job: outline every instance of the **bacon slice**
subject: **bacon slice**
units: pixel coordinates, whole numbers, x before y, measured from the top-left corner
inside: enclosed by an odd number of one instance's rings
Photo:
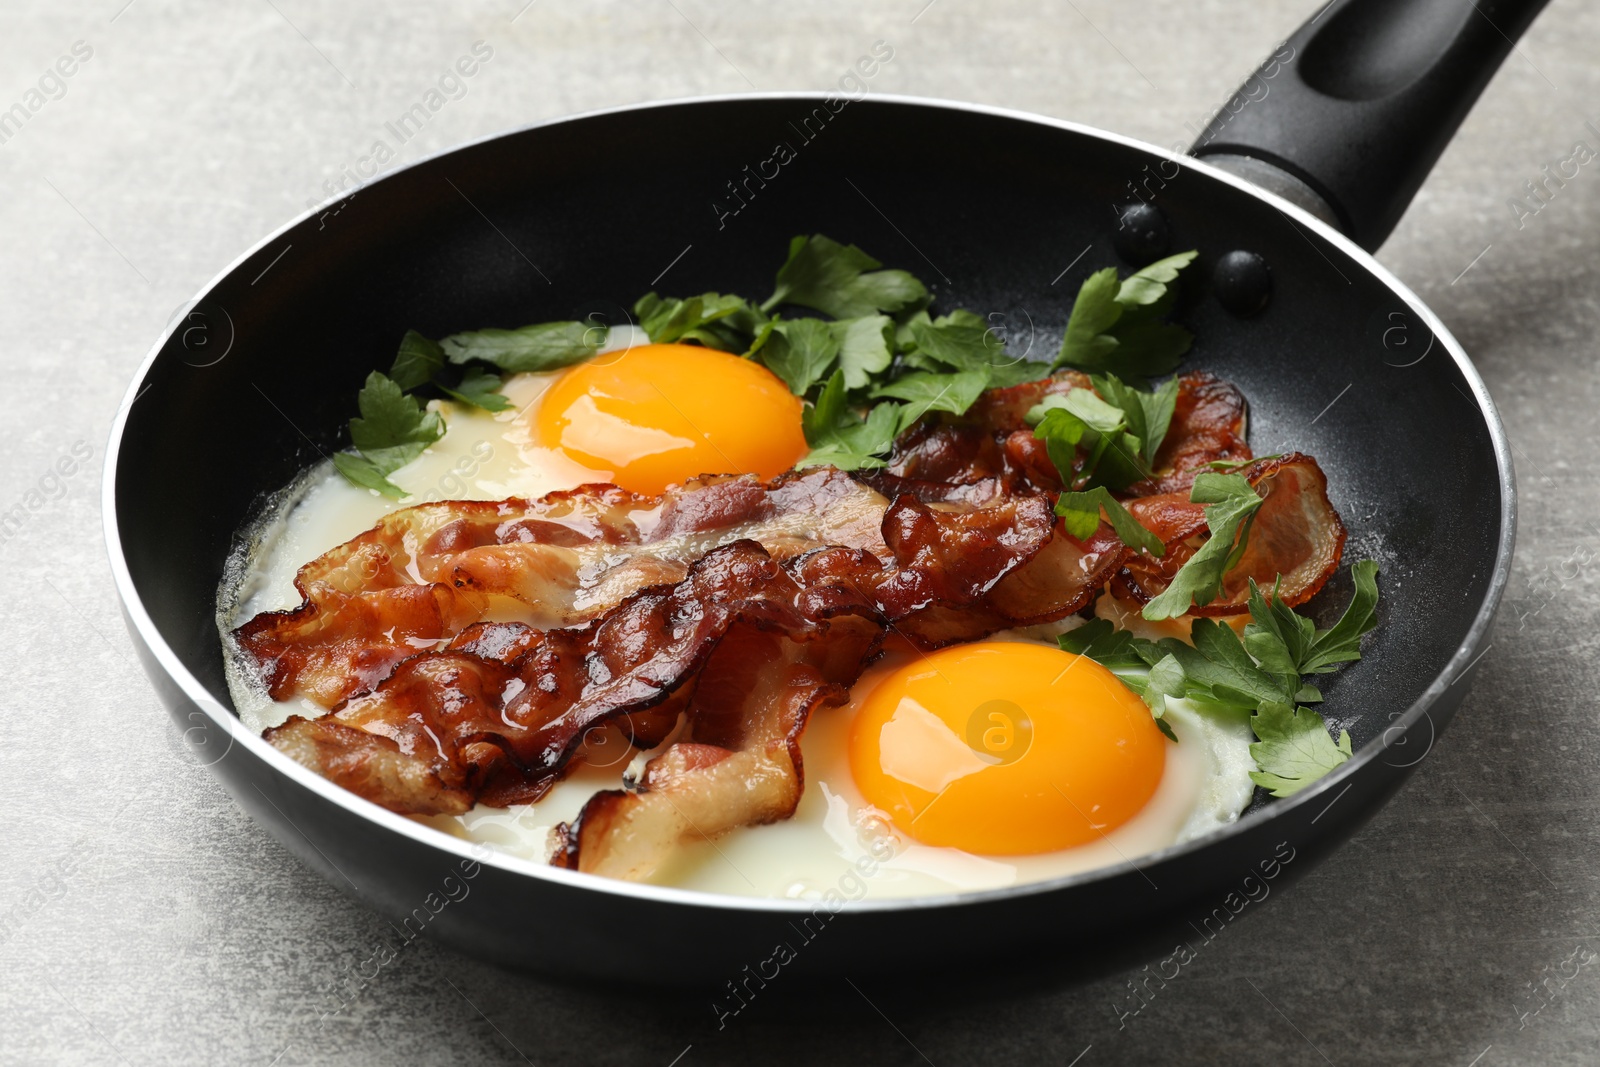
[[[1219,596],[1208,605],[1192,607],[1191,614],[1212,616],[1235,615],[1248,611],[1249,580],[1267,588],[1282,575],[1281,600],[1289,606],[1299,605],[1314,596],[1337,569],[1347,531],[1327,495],[1326,476],[1313,458],[1294,452],[1280,458],[1260,460],[1240,472],[1264,498],[1250,530],[1247,547],[1238,564],[1225,575]],[[1113,585],[1118,594],[1145,603],[1165,590],[1175,573],[1210,537],[1204,518],[1204,505],[1189,502],[1187,489],[1130,500],[1125,505],[1134,517],[1163,540],[1167,555],[1157,560],[1143,554],[1129,554]]]
[[[994,583],[986,594],[966,604],[956,600],[932,603],[920,610],[909,624],[896,625],[895,629],[925,649],[976,639],[1006,629],[1055,621],[1088,607],[1097,593],[1118,571],[1129,552],[1108,525],[1102,523],[1088,542],[1075,540],[1056,525],[1054,535],[1025,565],[1014,568]],[[1048,509],[1048,501],[1035,496],[1035,500]]]
[[[1012,605],[1013,590],[975,589],[972,574],[981,573],[993,586],[1059,539],[1050,506],[1036,496],[993,497],[982,504],[924,504],[909,495],[893,502],[834,468],[815,468],[767,482],[743,476],[702,479],[657,498],[640,498],[611,486],[589,486],[535,500],[432,504],[393,513],[367,532],[304,566],[295,581],[305,601],[293,611],[261,614],[234,632],[275,700],[304,695],[327,708],[369,691],[409,656],[439,647],[488,613],[519,618],[535,628],[581,625],[602,615],[640,589],[676,583],[706,551],[742,538],[757,539],[776,558],[785,559],[829,545],[853,548],[896,563],[892,578],[873,590],[884,612],[908,637],[927,647],[976,637],[1024,620],[1060,617],[1083,606],[1092,588],[1084,582],[1115,570],[1107,536],[1055,546],[1038,570],[1066,578],[1046,596],[1031,595],[1024,608]],[[949,608],[980,602],[983,608],[963,623]],[[1070,573],[1061,566],[1065,557],[1080,570]],[[1034,580],[1028,588],[1036,595],[1046,584]]]
[[[791,818],[804,789],[800,738],[813,710],[843,703],[861,666],[836,655],[836,643],[807,640],[804,631],[741,625],[733,630],[710,659],[695,688],[684,736],[650,761],[633,789],[601,791],[589,800],[574,823],[560,828],[553,863],[616,878],[642,879],[655,872],[680,842],[716,836],[734,828]]]
[[[716,546],[749,537],[760,541],[781,559],[826,544],[845,544],[884,553],[879,530],[886,501],[871,489],[831,467],[788,474],[768,483],[742,476],[698,479],[657,498],[640,497],[611,485],[591,485],[533,500],[455,501],[409,508],[384,517],[374,528],[301,567],[295,582],[303,603],[294,610],[259,614],[234,632],[241,647],[259,667],[261,681],[275,701],[303,695],[328,708],[369,690],[405,658],[438,646],[487,614],[512,615],[541,628],[577,625],[598,617],[640,589],[680,581],[691,563]]]
[[[1253,459],[1253,453],[1246,442],[1247,410],[1245,399],[1238,388],[1202,371],[1182,376],[1169,429],[1151,465],[1158,472],[1156,478],[1130,486],[1126,495],[1140,497],[1163,493],[1188,492],[1196,474],[1203,472],[1212,461],[1237,461]]]
[[[735,625],[783,634],[792,641],[814,644],[805,657],[825,683],[852,680],[883,635],[872,604],[853,593],[860,575],[849,573],[840,559],[830,569],[779,564],[755,541],[743,540],[710,552],[677,585],[641,591],[602,619],[581,628],[540,631],[504,623],[493,634],[481,628],[451,649],[420,654],[405,661],[370,694],[355,698],[327,717],[311,721],[296,717],[265,734],[273,744],[332,779],[394,811],[418,814],[460,814],[479,801],[497,806],[536,800],[559,777],[587,733],[618,718],[668,705],[673,717],[689,705],[701,670]],[[807,589],[794,578],[798,570],[815,583]],[[510,660],[482,656],[493,649]]]
[[[478,623],[467,627],[446,647],[404,659],[372,692],[351,698],[322,720],[293,719],[266,735],[273,743],[362,795],[398,812],[459,813],[476,801],[498,805],[536,800],[566,769],[590,730],[627,718],[629,737],[643,748],[658,743],[702,689],[694,681],[735,626],[782,635],[791,645],[771,646],[767,658],[740,658],[740,667],[788,679],[775,701],[721,714],[711,742],[703,729],[690,730],[689,743],[713,743],[759,761],[765,775],[782,764],[774,744],[792,748],[810,708],[839,694],[805,695],[809,670],[829,685],[848,685],[889,627],[924,647],[978,637],[1002,628],[1080,610],[1115,568],[1122,551],[1106,531],[1085,545],[1060,534],[1048,504],[1040,497],[1009,498],[978,509],[930,506],[905,496],[885,509],[877,539],[886,558],[849,546],[820,547],[785,559],[749,538],[713,549],[690,567],[681,582],[644,589],[586,626],[543,630],[521,623]],[[840,625],[856,637],[851,644],[817,638]],[[351,728],[382,739],[387,745],[350,737]],[[763,687],[741,683],[751,700]],[[765,818],[762,806],[739,818]]]

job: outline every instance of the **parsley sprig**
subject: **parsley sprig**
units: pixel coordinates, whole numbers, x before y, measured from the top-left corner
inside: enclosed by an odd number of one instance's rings
[[[1138,390],[1111,374],[1092,376],[1093,389],[1080,388],[1049,396],[1027,414],[1028,421],[1035,424],[1035,436],[1041,439],[1066,488],[1058,498],[1055,509],[1070,534],[1081,539],[1089,538],[1098,526],[1102,512],[1125,545],[1162,557],[1165,546],[1154,534],[1137,522],[1112,493],[1153,475],[1152,463],[1174,414],[1178,386],[1174,378],[1153,392]]]
[[[1084,282],[1076,298],[1065,334],[1053,367],[1069,366],[1092,373],[1114,372],[1129,380],[1143,380],[1172,372],[1193,341],[1191,332],[1164,320],[1176,301],[1175,282],[1180,272],[1196,258],[1198,251],[1188,251],[1154,262],[1125,279],[1119,279],[1116,268],[1108,267],[1094,273]]]
[[[1211,535],[1174,575],[1166,589],[1144,606],[1143,618],[1156,621],[1186,615],[1192,605],[1206,606],[1220,594],[1225,575],[1239,562],[1248,544],[1249,532],[1263,500],[1243,475],[1207,472],[1196,475],[1191,489],[1190,502],[1206,504],[1203,512]]]
[[[846,470],[882,466],[896,436],[930,411],[962,415],[985,389],[1033,380],[1062,365],[1093,370],[1100,395],[1123,413],[1116,428],[1069,408],[1082,427],[1049,414],[1045,431],[1060,436],[1062,449],[1075,431],[1096,454],[1090,477],[1073,488],[1082,494],[1075,528],[1083,528],[1085,509],[1111,499],[1099,487],[1118,488],[1144,476],[1168,424],[1175,388],[1146,394],[1124,384],[1169,371],[1189,345],[1189,333],[1164,321],[1174,304],[1174,282],[1195,253],[1168,257],[1121,280],[1113,267],[1092,274],[1079,292],[1060,352],[1052,365],[1013,357],[985,318],[964,308],[934,317],[928,287],[907,271],[887,268],[860,248],[818,234],[794,237],[765,301],[716,291],[680,298],[649,292],[633,305],[639,324],[654,343],[693,343],[737,354],[763,363],[808,403],[803,422],[811,451],[801,465],[834,464]],[[498,392],[504,374],[554,370],[590,359],[606,343],[607,327],[592,321],[562,321],[457,333],[435,341],[408,330],[388,375],[370,376],[357,401],[362,413],[351,425],[355,453],[342,453],[334,462],[351,482],[398,498],[405,494],[387,478],[443,434],[443,421],[424,402],[434,396],[498,412],[509,404]],[[1118,530],[1140,540],[1132,522],[1118,518]]]
[[[1208,618],[1194,619],[1190,644],[1174,638],[1152,641],[1115,628],[1108,619],[1096,619],[1060,637],[1059,644],[1066,651],[1088,656],[1105,666],[1144,700],[1166,733],[1172,733],[1162,720],[1168,699],[1183,697],[1203,712],[1249,712],[1257,740],[1250,748],[1259,769],[1250,777],[1277,797],[1287,796],[1312,783],[1351,757],[1351,744],[1347,730],[1332,738],[1319,714],[1303,705],[1322,702],[1322,694],[1305,676],[1328,673],[1343,664],[1360,659],[1360,638],[1376,626],[1377,563],[1366,559],[1350,568],[1355,592],[1341,619],[1325,631],[1281,602],[1276,584],[1270,599],[1251,581],[1250,618],[1242,637],[1229,626]]]
[[[979,314],[962,309],[934,318],[927,309],[931,299],[925,284],[906,271],[889,269],[856,246],[841,244],[824,235],[794,237],[769,297],[758,304],[742,297],[713,293],[681,299],[646,294],[634,308],[652,342],[690,340],[755,359],[779,376],[793,393],[809,401],[802,423],[812,450],[800,465],[828,464],[849,470],[882,466],[896,436],[928,412],[964,413],[985,389],[1031,380],[1047,373],[1047,365],[1008,356],[1002,339]],[[830,318],[784,314],[794,308],[819,312]]]
[[[360,414],[348,424],[355,452],[334,455],[334,466],[353,484],[399,499],[407,494],[387,477],[414,459],[444,434],[445,424],[439,413],[425,406],[427,392],[492,412],[504,411],[510,404],[499,392],[503,379],[481,364],[512,372],[564,366],[593,356],[604,336],[596,337],[593,323],[547,323],[515,330],[485,330],[454,334],[436,342],[412,330],[404,335],[388,374],[373,371],[356,398]]]
[[[1184,328],[1163,321],[1176,302],[1178,275],[1198,254],[1192,251],[1161,259],[1122,280],[1113,266],[1093,273],[1080,288],[1053,368],[1068,366],[1089,372],[1092,387],[1049,396],[1027,414],[1066,486],[1055,506],[1069,533],[1082,539],[1092,535],[1103,514],[1124,544],[1160,558],[1165,552],[1162,543],[1128,513],[1112,494],[1153,476],[1154,461],[1175,413],[1178,382],[1171,378],[1155,389],[1139,388],[1148,379],[1174,370],[1193,338]]]

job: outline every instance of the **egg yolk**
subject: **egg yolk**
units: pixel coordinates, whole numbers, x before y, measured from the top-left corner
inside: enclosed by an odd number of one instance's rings
[[[777,376],[759,364],[732,354],[694,345],[659,344],[602,355],[563,374],[543,397],[536,414],[538,441],[595,471],[608,472],[615,483],[640,494],[655,495],[667,486],[707,473],[752,473],[768,479],[789,469],[808,452],[801,424],[802,403]]]
[[[1167,743],[1146,706],[1104,667],[1090,659],[1041,645],[998,642],[953,647],[929,654],[887,676],[860,702],[849,740],[851,775],[867,801],[887,813],[897,826],[919,842],[987,855],[1021,855],[1056,851],[1095,841],[1139,813],[1155,791],[1164,773]]]

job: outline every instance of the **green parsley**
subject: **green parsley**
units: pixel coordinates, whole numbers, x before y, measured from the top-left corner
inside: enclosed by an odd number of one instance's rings
[[[402,339],[389,376],[401,390],[408,391],[415,389],[429,382],[444,368],[446,361],[442,347],[436,342],[425,337],[414,330],[408,330]]]
[[[929,316],[927,287],[906,271],[890,270],[857,247],[816,235],[793,238],[786,261],[777,272],[773,294],[760,305],[733,294],[707,293],[683,299],[649,293],[633,309],[653,343],[690,342],[739,353],[773,370],[792,392],[809,402],[803,422],[812,451],[803,463],[829,463],[848,470],[882,465],[896,435],[929,412],[964,413],[985,389],[1030,380],[1048,372],[1044,364],[1009,357],[999,336],[975,313],[959,309],[937,319]],[[831,318],[787,317],[776,310],[783,306],[812,308]]]
[[[869,396],[876,398],[890,397],[907,401],[901,411],[899,422],[902,430],[930,411],[941,411],[960,414],[966,411],[989,385],[989,378],[980,370],[969,370],[950,373],[914,371],[874,389]]]
[[[894,312],[926,302],[929,293],[923,283],[904,270],[881,270],[882,264],[854,245],[842,245],[822,235],[793,237],[786,261],[778,271],[774,293],[759,307],[764,314],[785,303],[818,310],[836,319],[849,319],[881,312]]]
[[[387,480],[387,475],[414,459],[444,434],[443,421],[436,412],[427,411],[416,398],[406,395],[394,380],[374,370],[357,396],[360,415],[350,421],[351,440],[360,455],[339,454],[334,457],[335,466],[352,482],[396,498],[404,497],[404,492]]]
[[[891,319],[881,313],[837,321],[831,325],[839,346],[838,356],[840,368],[844,371],[844,385],[850,389],[863,389],[874,383],[881,374],[889,369],[895,354],[893,346],[894,325]]]
[[[1164,545],[1110,494],[1153,476],[1150,462],[1165,437],[1175,408],[1177,384],[1174,379],[1153,392],[1138,390],[1110,374],[1093,378],[1094,389],[1073,389],[1064,394],[1052,394],[1028,413],[1027,420],[1035,425],[1035,436],[1042,440],[1066,487],[1055,506],[1069,533],[1081,539],[1092,535],[1103,513],[1124,544],[1157,557],[1164,556]]]
[[[900,411],[896,404],[879,404],[872,407],[863,418],[847,404],[843,370],[835,370],[813,404],[801,415],[805,434],[813,450],[801,461],[800,466],[831,465],[846,470],[885,466],[885,461],[879,456],[888,450],[900,429]]]
[[[1206,617],[1193,620],[1190,645],[1173,637],[1154,642],[1115,628],[1108,619],[1095,619],[1057,639],[1061,648],[1099,661],[1145,701],[1159,721],[1169,698],[1185,698],[1203,713],[1249,713],[1258,741],[1250,747],[1259,769],[1251,778],[1278,797],[1299,790],[1349,758],[1352,749],[1346,731],[1334,742],[1319,714],[1300,705],[1322,701],[1321,693],[1303,678],[1360,658],[1360,637],[1375,626],[1377,564],[1367,559],[1350,568],[1355,591],[1340,620],[1324,631],[1274,597],[1269,601],[1252,582],[1249,622],[1242,640],[1231,627]]]
[[[1209,470],[1225,473],[1235,473],[1259,462],[1274,460],[1282,457],[1284,453],[1278,453],[1265,456],[1253,457],[1249,459],[1221,459],[1208,461],[1207,466]]]
[[[735,353],[744,352],[767,319],[741,297],[710,292],[685,299],[663,298],[652,291],[636,301],[633,311],[652,343],[696,343],[712,348]]]
[[[827,380],[840,352],[840,341],[831,324],[815,317],[776,321],[760,352],[760,361],[781,378],[795,395],[805,396],[812,386]]]
[[[453,387],[436,382],[440,389],[452,399],[491,412],[497,412],[509,409],[511,404],[499,391],[504,382],[499,376],[476,367],[469,367]]]
[[[488,329],[459,333],[443,338],[438,344],[451,363],[462,364],[475,360],[490,364],[508,373],[556,370],[592,358],[605,341],[607,328],[594,322],[565,321],[544,323],[513,329]]]
[[[1091,380],[1095,390],[1109,404],[1122,410],[1128,433],[1139,441],[1138,453],[1148,464],[1152,463],[1167,434],[1175,411],[1179,385],[1177,378],[1169,379],[1153,391],[1144,391],[1127,384],[1113,374],[1093,375]]]
[[[1091,537],[1098,527],[1102,511],[1120,540],[1129,547],[1145,551],[1158,558],[1164,555],[1165,549],[1160,539],[1141,524],[1102,486],[1082,492],[1066,491],[1059,495],[1054,512],[1062,518],[1067,532],[1081,540]]]
[[[1322,717],[1312,710],[1278,702],[1263,702],[1250,721],[1258,740],[1250,746],[1251,754],[1261,769],[1249,775],[1255,783],[1278,797],[1289,796],[1311,784],[1350,758],[1353,752],[1349,732],[1341,729],[1337,744],[1330,736]]]
[[[1128,420],[1126,411],[1107,403],[1089,389],[1073,389],[1065,394],[1052,394],[1028,413],[1028,420],[1036,423],[1034,436],[1045,441],[1047,452],[1070,489],[1085,489],[1103,485],[1115,490],[1121,490],[1138,481],[1151,477],[1153,472],[1143,457],[1143,442],[1128,431]],[[1081,465],[1077,462],[1080,448],[1084,454]]]
[[[1186,614],[1192,605],[1207,605],[1220,593],[1224,575],[1237,564],[1247,546],[1250,527],[1263,499],[1242,475],[1207,472],[1195,476],[1190,496],[1191,502],[1207,504],[1204,513],[1211,537],[1181,567],[1165,590],[1144,606],[1143,617],[1150,620],[1162,620]]]
[[[1337,623],[1329,630],[1318,630],[1311,621],[1281,603],[1276,584],[1270,601],[1263,596],[1252,579],[1249,605],[1252,622],[1246,627],[1244,641],[1245,648],[1264,666],[1272,664],[1280,671],[1299,675],[1328,673],[1343,663],[1359,659],[1360,638],[1376,626],[1377,564],[1371,559],[1354,564],[1351,569],[1354,592],[1350,605]]]
[[[1121,280],[1114,266],[1092,273],[1079,289],[1059,351],[1051,367],[1071,366],[1091,373],[1114,373],[1128,380],[1143,380],[1171,372],[1192,344],[1192,334],[1181,327],[1162,321],[1176,300],[1175,282],[1182,270],[1198,256],[1195,250],[1162,259]]]
[[[927,286],[907,271],[888,269],[863,250],[819,234],[795,236],[775,277],[773,293],[760,304],[739,294],[708,292],[681,298],[648,292],[633,304],[633,314],[652,343],[691,343],[740,355],[765,365],[807,403],[803,424],[812,450],[805,463],[831,463],[847,470],[883,465],[897,435],[928,413],[964,414],[984,390],[1037,379],[1051,370],[1045,363],[1012,357],[985,318],[965,308],[933,317]],[[423,392],[494,412],[510,407],[499,388],[504,374],[557,370],[592,358],[607,341],[607,326],[593,321],[562,321],[455,333],[436,341],[408,330],[388,376],[399,393]],[[1051,418],[1045,432],[1078,437],[1096,458],[1074,491],[1090,492],[1102,485],[1117,489],[1149,475],[1149,463],[1170,421],[1176,385],[1146,395],[1121,382],[1108,368],[1122,364],[1109,358],[1095,381],[1112,406],[1114,429],[1096,411],[1077,415],[1084,427],[1064,430],[1061,416]],[[1190,257],[1178,255],[1118,281],[1114,269],[1096,276],[1114,313],[1101,315],[1108,346],[1143,351],[1126,330],[1157,324],[1173,303],[1171,284]],[[336,463],[353,483],[397,495],[384,463],[349,455]],[[1124,511],[1107,497],[1117,527],[1137,537]],[[826,317],[785,315],[783,308],[808,308]],[[1068,410],[1092,407],[1087,390]],[[1078,509],[1104,506],[1098,496]]]

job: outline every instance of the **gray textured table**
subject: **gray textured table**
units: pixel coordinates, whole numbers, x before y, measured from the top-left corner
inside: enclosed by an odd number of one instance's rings
[[[654,98],[744,90],[827,88],[880,37],[897,50],[871,89],[981,101],[1081,120],[1167,145],[1183,141],[1314,4],[1303,0],[1075,0],[1046,6],[1012,0],[758,5],[706,0],[433,2],[11,0],[0,15],[0,106],[42,104],[0,144],[0,351],[10,387],[1,394],[0,512],[23,508],[0,542],[12,588],[1,631],[0,1061],[8,1063],[601,1063],[693,1066],[712,1062],[1067,1063],[1594,1063],[1600,1056],[1600,966],[1580,966],[1600,944],[1600,746],[1594,741],[1600,595],[1595,564],[1600,483],[1586,460],[1600,408],[1600,165],[1589,165],[1536,214],[1518,218],[1506,202],[1580,140],[1600,149],[1587,109],[1600,97],[1600,8],[1556,0],[1493,84],[1380,258],[1429,300],[1479,363],[1511,432],[1523,497],[1518,564],[1497,635],[1465,709],[1396,800],[1338,856],[1225,935],[1120,1031],[1110,1005],[1127,1000],[1125,978],[959,1007],[921,1005],[882,982],[812,1001],[773,992],[719,1033],[704,1003],[600,993],[510,974],[420,942],[351,999],[352,971],[386,933],[384,921],[341,896],[256,829],[180,748],[124,637],[101,544],[98,485],[108,425],[135,366],[176,308],[239,252],[313,200],[479,39],[494,56],[397,154],[400,161],[532,120]],[[70,78],[46,75],[64,55]]]

